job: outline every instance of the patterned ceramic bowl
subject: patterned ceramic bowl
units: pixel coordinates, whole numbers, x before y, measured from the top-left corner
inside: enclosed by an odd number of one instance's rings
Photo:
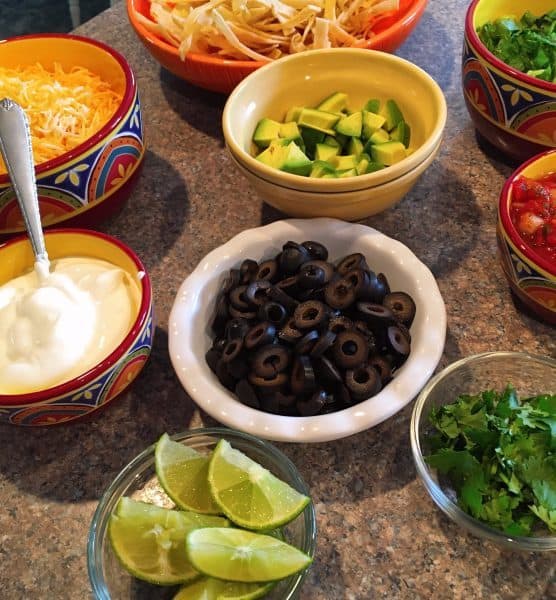
[[[54,387],[35,392],[12,395],[0,394],[0,422],[25,426],[51,425],[77,419],[105,406],[126,389],[143,367],[150,354],[154,329],[151,286],[149,278],[141,262],[131,249],[112,237],[93,231],[73,229],[49,230],[45,234],[46,248],[51,259],[72,256],[85,256],[105,260],[126,271],[137,284],[140,295],[138,312],[124,340],[99,363],[77,377]],[[0,286],[17,276],[33,268],[34,259],[30,243],[26,237],[19,237],[0,246]]]
[[[117,212],[129,195],[140,170],[144,154],[143,129],[136,81],[129,65],[122,55],[103,43],[87,38],[63,34],[41,34],[11,38],[0,44],[0,64],[5,67],[39,63],[48,69],[58,62],[66,71],[75,66],[81,66],[98,75],[123,96],[120,106],[106,124],[94,135],[71,151],[36,166],[36,174],[42,221],[45,226],[93,226]],[[24,232],[23,221],[8,175],[0,173],[0,240]]]
[[[526,3],[516,0],[472,0],[466,15],[462,67],[462,85],[467,108],[477,130],[486,140],[512,160],[521,162],[544,150],[556,147],[556,84],[541,80],[518,71],[499,60],[482,44],[476,32],[477,27],[503,16],[512,15],[520,17],[527,9],[536,15],[541,15],[554,8],[554,0],[530,0]]]
[[[556,172],[556,150],[544,152],[521,165],[507,180],[501,192],[498,209],[498,215],[497,236],[502,266],[510,284],[511,289],[521,301],[543,319],[550,323],[556,324],[556,258],[552,260],[540,255],[530,246],[523,241],[512,221],[510,213],[513,198],[512,185],[516,178],[522,175],[535,179],[552,172]]]

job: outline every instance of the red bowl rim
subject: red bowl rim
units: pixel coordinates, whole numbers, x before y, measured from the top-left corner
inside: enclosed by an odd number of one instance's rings
[[[519,81],[527,84],[531,87],[542,89],[554,93],[556,92],[556,84],[531,76],[519,71],[502,61],[487,49],[481,41],[474,28],[473,23],[474,13],[477,6],[482,0],[472,0],[467,10],[465,20],[465,30],[467,37],[471,44],[480,56],[499,70]]]
[[[511,187],[516,178],[522,174],[523,170],[538,159],[547,155],[554,154],[556,157],[556,149],[552,149],[547,151],[539,153],[520,165],[506,180],[501,192],[499,202],[499,214],[502,226],[514,246],[533,264],[537,265],[552,276],[556,277],[556,264],[550,262],[543,257],[539,255],[528,245],[523,240],[512,222],[509,211]]]
[[[72,34],[56,33],[42,33],[10,37],[4,40],[0,40],[0,44],[4,44],[24,40],[48,38],[63,38],[98,47],[113,57],[121,67],[125,78],[125,90],[120,104],[116,111],[104,126],[92,136],[74,148],[56,157],[35,166],[35,172],[37,176],[46,171],[57,168],[65,163],[73,160],[81,154],[97,144],[116,128],[127,112],[135,95],[136,85],[135,77],[129,64],[121,53],[104,43],[97,40]],[[8,174],[0,174],[0,185],[10,182]]]
[[[126,352],[143,327],[150,311],[151,301],[151,286],[149,276],[142,262],[129,246],[109,235],[96,231],[77,228],[64,228],[62,229],[53,229],[45,231],[45,236],[75,234],[97,237],[114,245],[126,254],[134,263],[139,271],[145,274],[140,280],[141,288],[141,301],[137,316],[129,332],[122,341],[107,357],[84,373],[70,380],[55,386],[34,392],[19,394],[0,394],[0,406],[12,406],[43,402],[55,397],[60,396],[77,389],[87,384],[116,363]],[[19,243],[27,239],[27,234],[12,239],[0,246],[0,250],[5,247]]]
[[[367,41],[371,45],[359,46],[365,48],[374,49],[374,45],[382,43],[392,34],[411,25],[421,15],[425,8],[428,0],[411,0],[412,4],[402,18]],[[271,61],[238,60],[218,57],[214,55],[190,52],[186,54],[185,60],[206,65],[219,65],[225,67],[243,69],[256,69]],[[136,0],[126,0],[127,10],[131,24],[140,36],[150,43],[174,56],[179,58],[178,49],[166,41],[152,33],[136,20],[133,11],[139,12],[135,7]]]

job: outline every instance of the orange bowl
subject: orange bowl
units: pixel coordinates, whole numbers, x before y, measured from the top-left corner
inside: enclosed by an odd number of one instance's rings
[[[199,87],[213,91],[228,94],[234,89],[236,85],[248,75],[266,63],[259,61],[226,59],[211,55],[198,53],[188,53],[182,62],[176,48],[146,28],[138,19],[138,14],[150,20],[150,0],[126,0],[128,16],[132,26],[141,41],[154,58],[165,68],[181,78]],[[395,16],[382,19],[377,23],[373,37],[368,39],[363,47],[370,49],[392,52],[405,41],[416,25],[425,9],[428,0],[400,0],[400,10]]]

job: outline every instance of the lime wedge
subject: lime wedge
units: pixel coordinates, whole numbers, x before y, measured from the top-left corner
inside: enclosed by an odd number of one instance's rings
[[[113,550],[124,567],[133,575],[143,580],[161,585],[171,585],[190,581],[199,575],[188,560],[185,550],[185,540],[188,533],[197,527],[208,528],[215,526],[221,528],[227,527],[229,523],[225,518],[168,509],[122,497],[109,521],[109,535]]]
[[[155,448],[155,467],[160,484],[168,495],[179,508],[207,514],[217,514],[221,512],[218,506],[213,500],[209,489],[207,477],[208,473],[209,456],[200,453],[194,449],[174,441],[165,432],[158,441]]]
[[[221,439],[213,452],[209,465],[208,479],[212,495],[224,514],[239,526],[257,530],[275,528],[292,520],[310,503],[310,498],[300,493],[276,477],[266,469],[238,450],[232,448],[226,440]]]
[[[274,586],[274,582],[268,583],[248,583],[224,581],[208,577],[204,577],[181,588],[172,600],[254,600],[263,596]]]
[[[312,561],[310,557],[296,548],[271,536],[234,528],[202,528],[191,531],[186,537],[186,553],[194,568],[207,576],[231,581],[250,582],[267,582],[284,578],[306,568]]]

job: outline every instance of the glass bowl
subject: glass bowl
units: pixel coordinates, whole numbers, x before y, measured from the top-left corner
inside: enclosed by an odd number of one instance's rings
[[[480,354],[467,357],[450,365],[430,380],[418,397],[412,415],[410,430],[412,452],[417,472],[432,499],[442,511],[456,523],[476,535],[513,550],[544,551],[556,551],[556,535],[549,535],[534,537],[510,536],[479,521],[460,509],[455,502],[455,492],[439,480],[435,471],[429,468],[423,457],[423,450],[426,454],[426,438],[434,429],[429,420],[430,413],[433,408],[453,402],[460,394],[474,394],[489,389],[501,392],[509,382],[514,386],[520,398],[543,393],[556,393],[556,360],[547,357],[535,356],[524,353],[499,351]]]
[[[147,448],[127,465],[118,475],[101,498],[91,524],[88,541],[88,572],[94,595],[99,600],[113,600],[142,599],[146,600],[171,599],[179,587],[165,587],[148,584],[130,575],[120,564],[112,549],[108,534],[109,519],[120,498],[126,496],[170,508],[174,505],[159,486],[154,467],[154,444]],[[310,495],[309,490],[292,462],[273,445],[247,434],[224,428],[207,428],[188,431],[172,436],[172,439],[203,452],[210,452],[222,438],[303,494]],[[300,515],[281,530],[286,540],[313,558],[316,546],[316,522],[314,506],[311,502]],[[307,570],[285,579],[276,585],[265,598],[269,600],[288,600],[296,598]]]

